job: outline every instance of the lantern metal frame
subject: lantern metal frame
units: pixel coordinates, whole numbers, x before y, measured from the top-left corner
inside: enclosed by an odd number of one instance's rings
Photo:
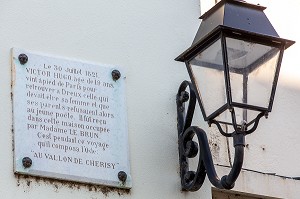
[[[230,26],[225,25],[218,25],[214,28],[208,27],[204,24],[205,30],[200,27],[192,46],[175,59],[177,61],[185,62],[191,81],[183,81],[179,88],[176,99],[177,105],[179,152],[180,172],[182,189],[188,191],[196,191],[201,187],[207,174],[210,181],[215,187],[222,189],[232,189],[239,175],[243,165],[245,141],[245,136],[254,132],[257,128],[259,121],[263,116],[267,117],[272,108],[274,99],[284,50],[294,44],[294,41],[283,39],[279,37],[271,25],[268,24],[269,30],[265,31],[271,34],[260,33],[254,26],[252,33],[251,29],[245,29],[243,23]],[[239,40],[273,47],[279,50],[279,55],[272,85],[269,103],[267,108],[257,106],[244,103],[237,103],[232,100],[229,69],[228,62],[226,38],[231,38]],[[209,115],[206,114],[201,96],[201,92],[197,86],[194,75],[189,62],[219,39],[221,40],[221,46],[223,62],[226,96],[226,103]],[[233,165],[229,174],[224,176],[220,179],[217,175],[213,162],[207,138],[205,131],[195,126],[191,126],[195,108],[196,101],[198,101],[204,120],[210,125],[215,124],[218,128],[221,134],[227,137],[233,137],[233,145],[235,148],[235,155]],[[264,10],[265,7],[249,4],[242,1],[234,0],[222,0],[200,18],[204,19],[216,12],[222,6],[227,3],[260,11]],[[240,108],[257,111],[258,113],[255,119],[247,123],[241,124],[237,124],[235,113],[235,108]],[[227,123],[219,121],[215,118],[228,109],[231,114],[232,122]],[[199,151],[200,146],[199,162],[196,171],[190,171],[188,159],[196,157]],[[221,124],[232,125],[234,130],[230,133],[226,132],[222,129]],[[198,143],[193,140],[196,134]],[[244,94],[242,95],[247,95],[247,86]],[[210,25],[215,23],[210,21]],[[237,28],[240,24],[241,28]],[[205,31],[210,30],[210,33]],[[188,104],[186,109],[186,102]]]

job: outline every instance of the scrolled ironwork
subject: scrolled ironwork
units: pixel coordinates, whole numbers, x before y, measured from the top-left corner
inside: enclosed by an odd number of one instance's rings
[[[246,135],[252,133],[256,128],[261,117],[265,115],[265,113],[260,113],[256,118],[251,129],[246,131],[247,125],[243,128],[239,128],[235,125],[235,131],[231,133],[225,133],[218,122],[214,120],[209,122],[216,124],[222,135],[229,137],[233,137],[233,144],[235,149],[235,153],[233,165],[229,174],[219,178],[215,169],[208,141],[207,136],[204,130],[196,126],[191,126],[196,102],[196,98],[195,91],[192,84],[185,80],[180,86],[177,95],[177,103],[178,125],[179,152],[180,172],[182,189],[186,191],[196,191],[200,189],[207,175],[211,183],[216,187],[220,189],[232,189],[239,175],[242,168],[244,156],[245,138]],[[189,159],[194,158],[199,154],[198,164],[196,171],[191,171],[189,165]],[[188,103],[187,109],[184,105]],[[185,91],[189,88],[189,92]],[[233,121],[234,125],[235,121]]]

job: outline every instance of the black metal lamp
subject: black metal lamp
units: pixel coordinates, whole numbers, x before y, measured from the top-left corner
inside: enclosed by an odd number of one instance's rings
[[[244,156],[245,136],[255,131],[261,117],[266,116],[271,112],[284,50],[296,42],[280,38],[263,11],[265,7],[249,4],[244,1],[234,0],[222,0],[201,17],[202,22],[191,47],[174,60],[185,62],[192,83],[185,81],[180,85],[177,96],[179,150],[181,183],[183,190],[192,191],[198,190],[201,186],[207,173],[209,179],[214,186],[221,189],[232,189],[241,170]],[[196,101],[198,101],[205,121],[210,125],[215,123],[221,134],[227,137],[233,137],[233,144],[235,148],[235,156],[233,165],[229,174],[219,179],[215,171],[209,146],[205,132],[197,126],[191,126]],[[199,163],[196,171],[190,171],[188,159],[196,157],[198,153],[198,146],[200,146]],[[221,128],[223,124],[232,126],[232,132],[227,132]],[[194,135],[197,135],[198,143],[193,140]],[[185,104],[188,100],[188,107],[185,111]],[[185,90],[189,87],[189,93]]]

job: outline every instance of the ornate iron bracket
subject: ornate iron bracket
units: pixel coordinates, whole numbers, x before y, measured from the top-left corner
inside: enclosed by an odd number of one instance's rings
[[[203,183],[207,174],[210,181],[214,186],[220,189],[232,189],[236,180],[238,177],[242,168],[244,156],[245,138],[246,135],[252,133],[256,128],[261,117],[265,115],[261,112],[257,117],[252,128],[249,130],[240,130],[235,127],[235,131],[231,133],[225,133],[221,128],[220,124],[216,121],[212,121],[210,122],[216,124],[222,135],[229,137],[233,137],[233,144],[235,148],[235,156],[233,165],[229,174],[224,176],[220,179],[217,174],[214,165],[207,137],[205,131],[195,126],[191,126],[192,121],[195,108],[196,100],[195,90],[190,82],[184,81],[180,86],[178,91],[176,100],[177,104],[178,124],[177,123],[179,144],[179,154],[180,172],[182,189],[186,191],[195,191],[199,190]],[[200,151],[197,169],[196,171],[189,171],[189,163],[188,159],[196,157],[199,151],[200,146]],[[192,140],[196,134],[198,143]],[[189,101],[187,109],[185,107],[185,103]],[[185,90],[189,87],[189,93]]]

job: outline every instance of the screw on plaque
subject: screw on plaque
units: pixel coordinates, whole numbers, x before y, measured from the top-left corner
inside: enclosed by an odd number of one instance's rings
[[[28,56],[25,54],[20,54],[18,57],[20,64],[24,65],[25,64],[28,62]]]
[[[32,163],[32,161],[29,157],[25,157],[22,159],[22,163],[25,168],[27,168],[31,167]]]
[[[118,80],[121,76],[121,75],[120,71],[116,70],[113,70],[111,74],[112,74],[112,78],[114,81]]]
[[[120,181],[124,183],[126,181],[127,177],[127,176],[126,172],[122,171],[121,171],[118,173],[118,177]]]

